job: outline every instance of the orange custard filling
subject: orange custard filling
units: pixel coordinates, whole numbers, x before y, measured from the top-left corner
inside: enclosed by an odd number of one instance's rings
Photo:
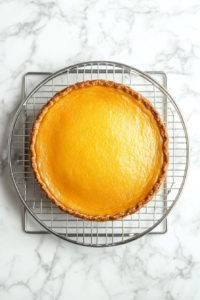
[[[99,216],[112,215],[125,212],[146,197],[155,183],[161,171],[163,160],[162,148],[163,144],[159,129],[153,116],[139,101],[129,94],[115,88],[103,86],[91,86],[72,91],[52,105],[41,122],[35,143],[36,161],[39,174],[52,196],[66,207],[87,215]]]

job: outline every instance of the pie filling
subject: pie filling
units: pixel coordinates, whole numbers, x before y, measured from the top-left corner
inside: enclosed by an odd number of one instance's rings
[[[113,215],[125,212],[146,197],[156,182],[162,168],[163,160],[163,142],[156,122],[150,111],[130,94],[112,87],[100,86],[91,86],[74,90],[54,103],[42,119],[35,142],[37,169],[43,182],[47,183],[46,187],[54,198],[66,207],[87,215],[98,216]]]

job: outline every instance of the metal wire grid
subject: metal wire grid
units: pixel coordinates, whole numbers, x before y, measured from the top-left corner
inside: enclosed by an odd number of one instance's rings
[[[81,64],[67,68],[57,73],[41,84],[28,97],[18,110],[11,131],[9,144],[11,173],[18,192],[25,206],[24,217],[24,228],[27,233],[45,233],[52,232],[62,238],[81,245],[96,246],[108,246],[120,244],[133,240],[153,230],[151,233],[165,233],[167,230],[167,220],[165,217],[177,200],[183,186],[186,176],[188,165],[188,152],[189,150],[187,133],[183,119],[177,107],[171,98],[161,86],[145,74],[133,68],[116,63],[102,62],[94,62]],[[169,135],[170,157],[170,163],[166,180],[157,196],[149,203],[137,213],[122,220],[113,221],[102,223],[90,222],[79,219],[62,212],[49,201],[41,191],[34,179],[29,160],[28,147],[29,138],[32,125],[40,109],[54,94],[67,86],[75,83],[75,82],[99,78],[123,83],[131,87],[141,93],[150,100],[159,112],[168,130]],[[28,210],[36,220],[45,227],[27,229],[27,219],[29,216]],[[25,75],[24,86],[25,96],[27,96],[28,83],[27,79],[36,78],[41,75],[50,75],[50,73],[29,73]],[[166,77],[164,73],[160,72],[146,72],[149,74],[156,76],[160,75],[163,80],[163,85],[166,89]],[[157,228],[157,230],[154,229],[161,221],[163,221]]]

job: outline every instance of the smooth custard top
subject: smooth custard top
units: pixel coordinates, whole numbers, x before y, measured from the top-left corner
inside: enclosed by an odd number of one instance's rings
[[[114,88],[102,86],[94,86],[75,90],[62,98],[51,107],[41,122],[35,145],[37,165],[41,177],[52,195],[61,203],[67,207],[89,215],[98,216],[111,215],[125,211],[129,208],[133,207],[148,194],[156,181],[162,167],[162,140],[156,123],[151,113],[132,96],[120,90]]]

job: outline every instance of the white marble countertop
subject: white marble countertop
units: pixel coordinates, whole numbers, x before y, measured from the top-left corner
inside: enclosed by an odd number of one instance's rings
[[[200,213],[199,190],[200,166],[200,39],[200,4],[198,0],[182,1],[177,0],[163,1],[156,0],[148,1],[144,0],[92,1],[79,0],[71,1],[33,1],[5,0],[0,2],[0,149],[1,158],[0,198],[0,300],[13,299],[17,300],[30,299],[44,300],[49,299],[105,299],[125,300],[200,299]],[[53,72],[72,64],[92,60],[111,60],[128,64],[142,70],[162,70],[168,75],[168,88],[182,110],[188,126],[191,150],[189,176],[183,193],[175,208],[168,218],[169,229],[166,235],[149,235],[126,245],[110,248],[99,249],[76,246],[50,235],[30,235],[23,232],[22,225],[22,204],[19,200],[11,180],[7,163],[7,140],[9,128],[16,109],[22,100],[22,76],[29,71],[40,71]]]

